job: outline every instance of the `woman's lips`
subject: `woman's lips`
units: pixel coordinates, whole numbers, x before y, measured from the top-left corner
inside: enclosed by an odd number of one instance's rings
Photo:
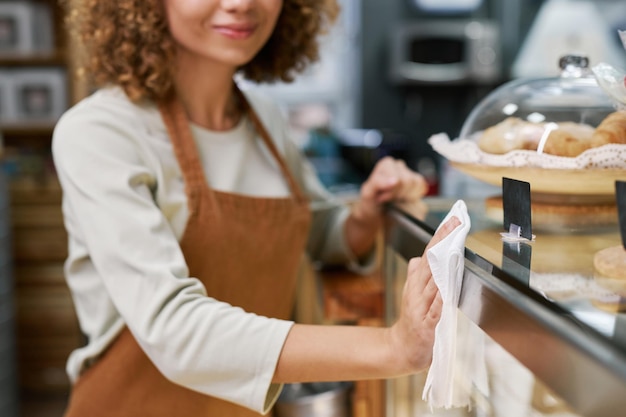
[[[256,29],[256,25],[244,24],[246,25],[215,25],[214,28],[217,32],[228,38],[236,40],[240,40],[245,39],[251,36]]]

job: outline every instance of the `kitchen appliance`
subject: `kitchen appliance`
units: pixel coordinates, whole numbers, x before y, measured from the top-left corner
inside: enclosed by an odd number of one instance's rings
[[[471,12],[478,8],[483,2],[483,0],[411,0],[415,7],[422,10],[434,13],[466,13]]]
[[[495,22],[485,20],[464,19],[460,20],[413,20],[400,25],[392,32],[390,47],[390,75],[392,83],[397,85],[436,84],[491,83],[499,78],[501,71],[499,37],[499,29]]]

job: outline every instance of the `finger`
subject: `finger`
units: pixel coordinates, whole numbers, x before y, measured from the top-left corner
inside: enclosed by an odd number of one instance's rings
[[[399,177],[392,172],[390,173],[383,173],[379,174],[372,178],[374,187],[378,192],[382,191],[391,190],[399,185]]]
[[[403,160],[397,160],[385,167],[387,171],[379,175],[384,175],[390,180],[387,187],[381,187],[378,192],[377,201],[380,203],[393,200],[400,201],[412,201],[420,198],[423,191],[422,176],[408,169]]]
[[[429,282],[433,283],[431,290],[438,290],[434,284],[430,267],[426,259],[422,257],[420,258],[414,258],[409,262],[410,267],[407,274],[407,285],[406,292],[408,297],[421,297],[427,289]]]
[[[416,275],[421,267],[420,257],[415,257],[408,260],[407,274],[405,282],[403,286],[403,296],[412,296],[413,293],[419,294],[420,289],[413,290],[416,286],[419,279]]]
[[[394,200],[401,201],[404,199],[398,197],[402,194],[402,189],[406,187],[403,183],[403,181],[399,175],[391,174],[380,174],[373,178],[371,184],[373,191],[374,200],[379,204]]]
[[[423,291],[425,293],[431,293],[435,294],[439,292],[439,289],[434,279],[430,273],[427,278],[428,279],[424,279],[425,283]]]
[[[428,187],[426,180],[422,175],[408,168],[403,160],[396,160],[393,165],[394,175],[399,178],[398,184],[395,188],[395,194],[394,198],[400,201],[412,201],[420,198],[427,193]]]
[[[398,186],[399,180],[395,175],[384,173],[379,171],[373,173],[363,185],[361,194],[362,198],[375,201],[379,201],[383,194],[390,192],[393,192],[394,188]]]
[[[391,201],[396,199],[396,192],[395,188],[390,188],[392,189],[383,190],[379,190],[377,194],[376,193],[375,201],[380,204]]]
[[[397,171],[396,166],[396,162],[391,156],[386,156],[378,161],[375,166],[373,170],[371,175],[394,176]]]
[[[430,300],[431,301],[439,291],[439,290],[434,280],[429,273],[425,278],[421,280],[422,287],[419,292],[421,296]]]
[[[419,197],[424,190],[426,181],[421,175],[408,169],[405,169],[397,174],[400,177],[399,198],[409,199],[412,198]]]
[[[422,291],[415,295],[409,294],[410,299],[408,301],[410,306],[408,310],[413,317],[419,317],[423,318],[427,316],[435,303],[438,297],[440,297],[440,292],[434,283],[430,282]]]
[[[424,294],[435,294],[439,292],[439,289],[435,281],[427,261],[423,263],[419,273],[420,275],[416,287],[421,287],[420,292]]]
[[[435,297],[425,317],[425,321],[432,323],[438,323],[441,317],[443,305],[443,301],[440,293],[438,292]]]
[[[456,216],[452,216],[443,224],[439,227],[435,234],[431,239],[428,244],[425,251],[426,251],[440,242],[444,239],[457,227],[461,224],[460,220]]]
[[[402,180],[403,184],[406,184],[405,189],[406,198],[411,201],[419,199],[423,197],[427,193],[428,189],[428,184],[424,177],[421,175],[412,171],[407,171],[406,175],[406,179]]]
[[[408,273],[411,274],[418,270],[419,266],[420,268],[420,263],[421,257],[414,257],[410,259],[408,263]]]

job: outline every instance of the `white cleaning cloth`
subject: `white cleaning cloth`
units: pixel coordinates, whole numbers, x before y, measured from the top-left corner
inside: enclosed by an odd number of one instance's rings
[[[464,255],[465,241],[471,225],[464,200],[458,200],[454,205],[442,223],[446,222],[451,216],[456,216],[461,224],[447,237],[429,250],[426,255],[432,271],[433,278],[439,289],[443,302],[443,308],[441,318],[435,329],[435,338],[432,363],[429,369],[422,397],[433,408],[446,408],[470,406],[471,379],[478,378],[484,381],[484,356],[478,352],[468,354],[467,348],[484,347],[484,343],[473,344],[483,336],[478,332],[468,331],[467,327],[458,328],[458,306],[464,271]],[[459,340],[460,345],[457,349],[457,339],[460,334],[463,340]],[[478,363],[483,369],[477,369],[474,363]],[[483,387],[487,384],[481,383]]]

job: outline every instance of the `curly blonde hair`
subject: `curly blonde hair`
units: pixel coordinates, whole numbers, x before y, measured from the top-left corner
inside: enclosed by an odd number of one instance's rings
[[[169,31],[163,0],[62,0],[67,12],[67,22],[70,33],[83,50],[79,71],[79,75],[88,77],[96,87],[108,84],[115,84],[122,87],[131,100],[138,101],[143,99],[160,100],[173,93],[172,65],[175,55],[175,43]],[[239,69],[245,78],[257,82],[293,81],[295,75],[319,59],[318,35],[326,33],[337,18],[339,7],[336,0],[284,0],[283,7],[273,34],[258,54],[248,63]]]

